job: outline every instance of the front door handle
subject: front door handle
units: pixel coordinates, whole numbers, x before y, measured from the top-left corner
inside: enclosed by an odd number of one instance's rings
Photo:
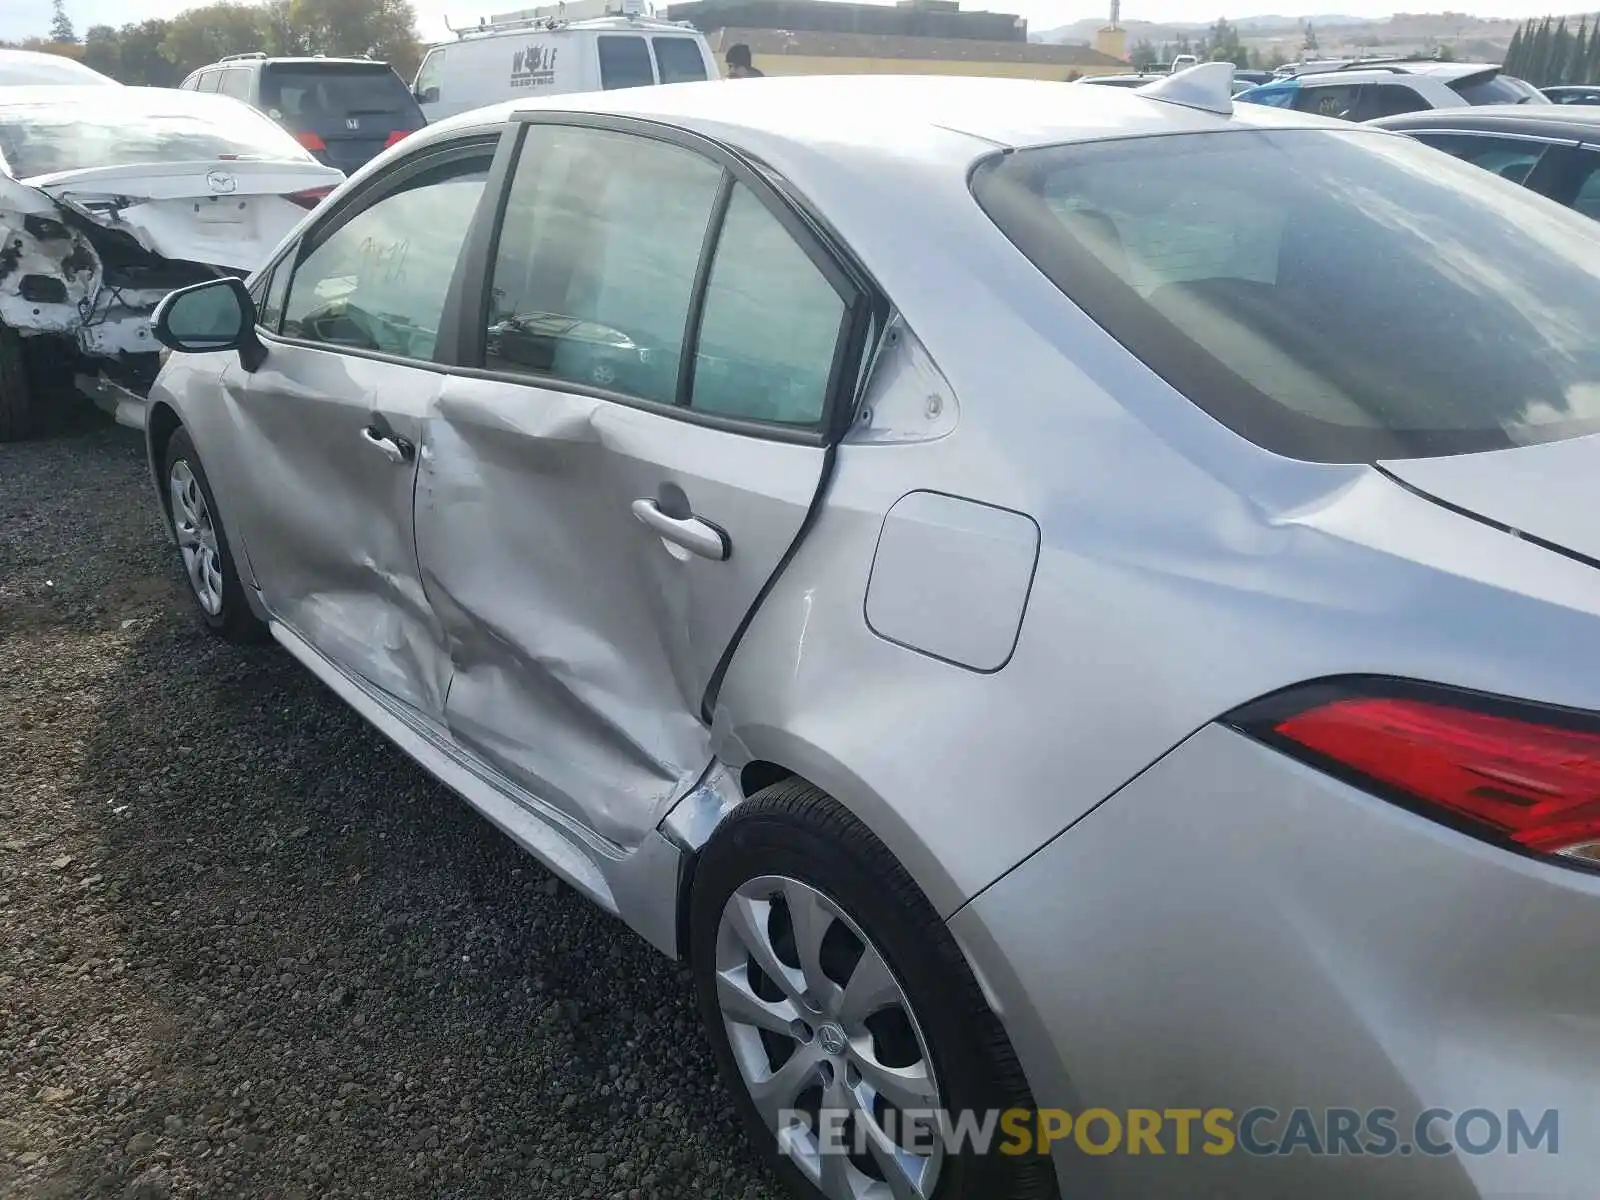
[[[716,526],[692,514],[681,517],[672,515],[662,509],[656,499],[642,498],[632,502],[631,509],[636,518],[655,532],[671,546],[677,546],[695,555],[717,561],[726,561],[731,554],[731,545],[725,532]]]
[[[369,425],[361,431],[361,437],[368,445],[377,449],[397,465],[409,462],[413,459],[415,452],[414,445],[406,439],[373,425]]]

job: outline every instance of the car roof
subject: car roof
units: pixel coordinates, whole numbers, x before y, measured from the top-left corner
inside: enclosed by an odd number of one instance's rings
[[[1582,106],[1534,105],[1511,104],[1463,107],[1416,112],[1375,119],[1366,123],[1387,129],[1444,128],[1510,132],[1532,132],[1548,137],[1566,132],[1577,138],[1591,137],[1600,132],[1600,108],[1587,109]]]
[[[1254,128],[1306,127],[1349,130],[1349,123],[1262,105],[1236,104],[1230,116],[1159,100],[1142,89],[1074,86],[1055,81],[997,77],[886,75],[815,76],[811,75],[696,82],[508,101],[440,121],[408,139],[408,146],[500,123],[521,112],[583,112],[661,121],[712,137],[748,144],[770,142],[804,146],[916,145],[932,142],[934,133],[958,134],[993,147],[1018,148],[1111,138]],[[729,104],[728,86],[739,88],[738,104]]]
[[[208,67],[261,64],[316,65],[349,65],[384,66],[388,65],[385,61],[353,56],[347,57],[317,56],[274,56],[276,57],[236,59],[208,64]]]

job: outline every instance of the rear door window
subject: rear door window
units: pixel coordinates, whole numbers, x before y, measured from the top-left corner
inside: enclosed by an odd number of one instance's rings
[[[195,90],[202,92],[215,93],[218,89],[222,71],[217,69],[202,71],[197,82]]]
[[[1600,150],[1587,147],[1551,147],[1545,155],[1539,177],[1533,182],[1536,189],[1591,219],[1600,219]]]
[[[232,68],[222,71],[217,91],[221,93],[248,101],[250,95],[252,74],[249,69]]]
[[[1376,86],[1375,116],[1381,117],[1431,109],[1432,105],[1414,89],[1403,84],[1382,83]]]
[[[1525,182],[1545,151],[1547,144],[1527,140],[1469,133],[1447,134],[1424,133],[1417,135],[1418,140],[1516,183]]]
[[[1592,327],[1600,306],[1600,244],[1589,221],[1524,189],[1504,188],[1479,169],[1378,131],[1305,129],[1181,135],[1019,150],[985,160],[972,177],[977,201],[1020,250],[1079,307],[1187,399],[1242,436],[1279,454],[1307,460],[1353,462],[1486,451],[1600,432],[1600,351]]]
[[[1351,120],[1356,118],[1363,88],[1361,84],[1301,86],[1295,95],[1294,106],[1297,110],[1323,116]]]
[[[660,141],[607,130],[537,125],[529,126],[510,187],[494,266],[484,364],[491,369],[564,381],[663,404],[676,403],[683,341],[697,270],[723,171],[696,153]]]
[[[652,41],[660,82],[664,84],[705,80],[708,76],[698,40],[688,37],[656,37]]]
[[[640,36],[605,35],[597,38],[602,89],[610,90],[655,84],[650,53],[644,38]]]

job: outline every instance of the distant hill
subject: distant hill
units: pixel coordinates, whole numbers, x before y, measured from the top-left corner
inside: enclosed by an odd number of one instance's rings
[[[1449,12],[1424,14],[1402,13],[1386,18],[1365,18],[1331,13],[1302,18],[1266,14],[1229,19],[1246,45],[1267,55],[1275,51],[1289,58],[1298,57],[1307,21],[1315,28],[1320,52],[1330,57],[1434,51],[1448,45],[1462,61],[1493,61],[1502,56],[1518,23],[1510,18],[1480,18],[1460,13]],[[1145,40],[1158,47],[1185,38],[1194,39],[1210,28],[1212,22],[1151,22],[1124,20],[1129,49]],[[1051,29],[1030,32],[1030,40],[1047,43],[1092,44],[1096,32],[1104,23],[1102,19],[1086,19]]]

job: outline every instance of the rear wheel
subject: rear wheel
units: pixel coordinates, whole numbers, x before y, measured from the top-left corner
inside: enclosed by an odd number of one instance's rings
[[[0,442],[18,441],[33,434],[37,427],[37,412],[22,338],[16,331],[5,325],[0,325]]]
[[[237,642],[255,642],[265,640],[269,631],[249,608],[218,513],[217,505],[188,432],[179,428],[168,442],[163,475],[171,528],[178,545],[191,594],[208,628],[224,639]]]
[[[1046,1156],[1000,1154],[1001,1133],[985,1154],[972,1146],[945,1146],[937,1135],[940,1112],[952,1123],[969,1110],[979,1119],[1011,1109],[1033,1110],[1032,1097],[1009,1041],[942,920],[884,845],[846,810],[804,781],[786,780],[766,789],[736,810],[703,850],[696,868],[691,899],[690,949],[698,1002],[721,1071],[751,1136],[774,1156],[774,1169],[797,1196],[843,1200],[915,1197],[945,1200],[1024,1200],[1056,1196],[1053,1168]]]

